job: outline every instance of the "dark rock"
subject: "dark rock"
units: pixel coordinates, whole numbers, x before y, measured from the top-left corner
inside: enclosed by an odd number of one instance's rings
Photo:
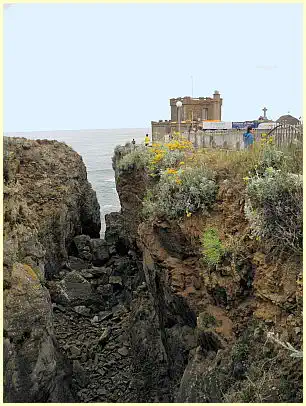
[[[121,255],[125,255],[129,249],[129,242],[126,233],[124,225],[124,219],[121,213],[113,212],[105,215],[106,228],[105,233],[105,239],[112,248],[112,252],[117,252]]]
[[[81,350],[77,347],[73,345],[70,348],[70,350],[71,356],[75,358],[81,355]]]
[[[78,360],[73,360],[73,375],[80,387],[84,387],[88,385],[89,381],[89,377],[87,376],[86,372]]]
[[[90,316],[91,312],[91,310],[85,306],[81,305],[79,306],[75,306],[74,309],[75,312],[81,315],[88,316]]]
[[[101,336],[100,336],[98,341],[100,345],[105,345],[108,340],[110,336],[110,329],[108,328],[106,328],[103,332]]]
[[[82,259],[87,260],[91,260],[92,256],[90,251],[90,237],[87,235],[78,235],[73,239],[73,243],[74,243],[77,255]]]
[[[115,285],[115,287],[122,287],[123,283],[122,282],[122,278],[119,276],[110,276],[109,281],[110,284]]]
[[[80,270],[85,269],[88,267],[88,263],[82,259],[77,257],[69,256],[67,261],[66,264],[67,269],[74,270]]]
[[[91,322],[94,323],[98,323],[99,321],[99,317],[100,316],[96,315],[92,318]]]
[[[127,347],[124,346],[124,347],[118,349],[118,353],[123,356],[127,356],[129,352],[127,348]]]
[[[223,399],[222,388],[225,392],[226,383],[228,382],[228,371],[224,371],[220,368],[217,373],[214,367],[224,355],[220,352],[216,357],[215,353],[207,357],[208,354],[203,353],[202,348],[198,347],[194,355],[188,364],[182,377],[179,390],[175,399],[176,403],[182,402],[187,403],[216,403]]]
[[[100,211],[100,207],[97,199],[96,192],[92,188],[89,182],[85,184],[84,191],[83,200],[81,208],[81,214],[82,230],[83,234],[89,235],[92,238],[99,238],[101,226]]]
[[[105,275],[110,275],[112,270],[110,269],[112,268],[100,267],[93,266],[90,270],[91,273],[96,277],[100,275],[102,276]]]
[[[104,312],[100,312],[98,316],[98,321],[102,322],[103,321],[107,320],[113,317],[113,313],[110,311],[102,311]]]
[[[106,241],[102,239],[93,239],[89,241],[91,242],[90,243],[92,255],[92,262],[95,266],[99,266],[104,264],[109,258],[109,250],[108,245]]]
[[[86,279],[92,279],[94,276],[92,272],[91,271],[91,270],[84,269],[84,270],[79,271],[80,275],[84,277]]]
[[[100,396],[105,396],[107,393],[106,389],[102,388],[100,388],[97,390],[97,394]]]
[[[58,303],[62,303],[63,304],[67,303],[76,304],[83,304],[88,302],[92,292],[90,283],[85,279],[76,271],[71,271],[73,272],[68,273],[62,281],[58,283],[59,293]]]
[[[64,402],[73,400],[69,386],[69,381],[71,374],[68,365],[58,351],[56,341],[53,334],[52,315],[52,308],[49,294],[46,288],[41,285],[36,275],[29,266],[16,263],[12,269],[10,289],[4,290],[4,321],[3,325],[5,333],[4,346],[4,402],[46,402],[55,400]]]
[[[97,288],[97,292],[101,294],[102,296],[106,297],[111,296],[113,292],[113,288],[111,284],[107,284],[105,285],[100,286]]]

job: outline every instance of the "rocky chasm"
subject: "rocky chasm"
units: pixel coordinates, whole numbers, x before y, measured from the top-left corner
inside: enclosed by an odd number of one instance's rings
[[[299,313],[300,300],[295,282],[294,264],[272,263],[251,245],[252,259],[242,263],[240,273],[233,272],[227,262],[206,280],[201,275],[200,256],[195,237],[200,226],[206,226],[199,217],[181,223],[166,221],[144,222],[141,217],[141,206],[149,180],[144,171],[131,168],[116,178],[116,184],[121,204],[121,212],[107,215],[105,239],[99,238],[100,224],[99,204],[87,178],[86,169],[81,157],[65,144],[54,141],[33,141],[17,138],[4,138],[4,396],[6,402],[230,402],[247,401],[254,391],[264,402],[301,401],[301,363],[266,341],[265,331],[275,327],[293,343],[298,342],[301,323]],[[243,219],[235,191],[227,186],[220,190],[219,205],[208,221],[242,230]],[[281,278],[281,287],[274,286],[275,273]],[[114,171],[120,156],[114,156]],[[253,385],[248,384],[251,375]]]

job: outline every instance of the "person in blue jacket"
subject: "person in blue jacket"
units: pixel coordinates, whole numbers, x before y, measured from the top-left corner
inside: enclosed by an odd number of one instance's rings
[[[250,126],[249,127],[248,125],[247,130],[243,135],[244,145],[245,148],[248,148],[253,145],[254,141],[254,129]]]

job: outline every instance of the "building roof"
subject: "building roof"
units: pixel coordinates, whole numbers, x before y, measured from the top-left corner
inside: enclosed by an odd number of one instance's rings
[[[299,124],[299,120],[291,115],[287,114],[280,117],[275,121],[278,123],[282,123],[286,122],[286,124],[294,125]]]

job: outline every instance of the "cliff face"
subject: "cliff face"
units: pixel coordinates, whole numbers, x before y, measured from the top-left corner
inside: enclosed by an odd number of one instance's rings
[[[302,391],[301,385],[302,377],[301,361],[293,357],[278,344],[267,341],[267,332],[273,332],[283,342],[288,341],[297,348],[301,346],[302,316],[301,259],[293,255],[282,254],[277,258],[271,256],[263,243],[250,238],[249,227],[244,214],[244,191],[229,173],[221,173],[218,180],[219,190],[214,207],[207,216],[197,215],[177,221],[172,220],[146,221],[133,213],[141,213],[143,197],[150,180],[145,181],[143,172],[132,166],[120,174],[117,188],[122,208],[121,214],[124,233],[133,237],[142,256],[144,273],[151,299],[152,312],[158,315],[155,328],[160,334],[160,341],[163,345],[164,360],[160,359],[152,349],[153,359],[150,366],[153,370],[164,371],[171,377],[166,385],[170,388],[170,401],[185,402],[229,402],[268,401],[272,402],[287,401],[301,401]],[[223,245],[233,247],[233,235],[235,240],[234,261],[225,255],[217,267],[209,267],[202,262],[200,238],[204,231],[213,229],[217,231]],[[176,337],[180,346],[185,342],[183,328],[190,328],[191,345],[180,353],[189,354],[189,358],[185,355],[180,362],[172,353],[174,331],[179,332]],[[157,340],[150,334],[150,327],[141,326],[143,342],[153,342]],[[151,359],[149,350],[143,357],[144,349],[138,347],[139,361],[143,365]],[[150,377],[151,388],[159,382],[158,373]],[[151,318],[144,316],[147,326],[155,325]],[[180,306],[176,300],[183,299]]]
[[[68,258],[68,250],[75,235],[85,233],[93,237],[99,237],[100,226],[99,207],[95,193],[87,180],[86,169],[81,157],[66,145],[55,141],[33,141],[17,138],[4,138],[4,299],[4,342],[5,376],[4,385],[6,402],[69,401],[71,397],[68,386],[64,382],[69,376],[69,370],[58,350],[54,336],[51,301],[49,292],[45,286],[45,281],[52,278]]]
[[[218,192],[215,203],[207,215],[195,214],[175,220],[164,218],[152,221],[144,220],[141,212],[146,190],[156,181],[135,165],[127,166],[124,171],[117,170],[122,151],[117,150],[114,159],[117,189],[122,209],[120,213],[112,213],[106,216],[105,240],[99,238],[100,223],[98,202],[86,177],[86,169],[79,155],[65,145],[54,141],[30,141],[23,139],[5,139],[4,194],[4,382],[5,400],[9,402],[238,402],[300,402],[302,398],[302,365],[298,358],[290,357],[290,351],[267,339],[267,332],[278,333],[282,343],[289,341],[295,348],[300,348],[302,320],[302,291],[299,276],[301,272],[300,257],[281,255],[277,258],[272,257],[261,242],[251,238],[244,212],[244,195],[240,184],[225,171],[218,174]],[[231,256],[225,253],[217,266],[212,267],[203,262],[200,240],[203,232],[215,229],[223,246],[231,247]]]

